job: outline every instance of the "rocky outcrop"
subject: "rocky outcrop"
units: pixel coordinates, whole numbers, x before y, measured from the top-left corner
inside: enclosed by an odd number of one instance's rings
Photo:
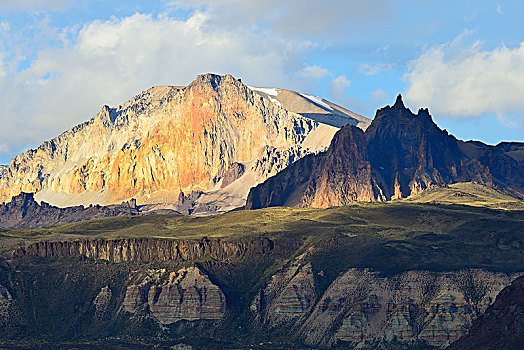
[[[427,109],[420,109],[416,115],[405,107],[399,94],[394,105],[380,109],[365,133],[352,126],[347,126],[338,131],[327,151],[316,155],[310,155],[296,162],[275,176],[251,189],[246,205],[247,210],[275,206],[320,207],[342,205],[358,201],[377,201],[404,198],[421,192],[429,188],[459,182],[473,181],[498,188],[518,198],[524,198],[524,168],[519,160],[521,148],[516,145],[489,146],[476,142],[462,142],[438,127],[433,121]]]
[[[524,343],[524,276],[522,276],[512,282],[512,284],[501,291],[492,305],[490,305],[484,314],[473,322],[468,334],[450,346],[449,349],[459,349],[463,350],[476,349],[520,349]]]
[[[5,172],[7,172],[8,166],[9,165],[0,165],[0,178],[2,177]]]
[[[208,276],[196,267],[189,267],[170,273],[166,281],[160,284],[148,275],[140,284],[128,286],[122,307],[125,312],[133,313],[147,305],[152,315],[162,324],[170,324],[182,320],[191,320],[220,319],[225,314],[226,302],[225,296],[221,289],[210,281]]]
[[[235,162],[229,168],[226,172],[222,180],[221,188],[223,188],[229,185],[239,178],[243,175],[245,171],[245,167],[243,164]]]
[[[0,204],[0,227],[41,227],[75,222],[92,219],[106,217],[111,217],[127,215],[139,215],[140,211],[134,202],[123,203],[119,205],[105,206],[96,205],[87,207],[79,206],[60,208],[41,201],[40,205],[35,201],[32,193],[22,193],[12,198],[11,202],[4,204]]]
[[[379,273],[364,269],[351,269],[335,280],[318,300],[311,293],[315,288],[310,268],[307,264],[301,267],[293,266],[282,272],[277,273],[255,299],[251,307],[269,326],[287,325],[296,336],[310,346],[331,346],[338,343],[345,342],[358,347],[372,347],[380,343],[390,343],[411,344],[418,342],[437,347],[443,347],[457,340],[466,333],[473,321],[484,312],[503,288],[508,285],[515,276],[478,270],[466,270],[455,272],[410,271],[388,277],[382,277]],[[303,290],[310,290],[309,294]]]
[[[94,299],[93,303],[95,307],[95,318],[100,321],[105,320],[108,315],[108,310],[112,296],[112,291],[108,286],[104,286],[100,291]]]
[[[9,312],[12,305],[13,299],[11,295],[7,289],[4,286],[0,285],[0,325],[2,325],[7,322],[9,321]]]
[[[316,296],[314,277],[310,263],[303,263],[301,260],[293,262],[290,266],[275,274],[254,299],[249,308],[257,314],[257,321],[264,325],[270,329],[278,329],[283,326],[288,326],[292,327],[299,323],[298,319],[302,318],[309,313],[315,302]]]
[[[85,257],[93,259],[100,259],[115,263],[130,261],[144,262],[153,261],[194,261],[204,258],[209,258],[220,261],[226,261],[232,259],[244,258],[253,254],[264,254],[274,249],[274,242],[268,239],[259,239],[236,242],[203,239],[195,240],[181,240],[146,238],[131,239],[62,241],[58,242],[44,241],[34,243],[24,248],[19,248],[12,253],[16,258],[25,256],[54,258],[63,257]]]
[[[236,197],[243,206],[249,188],[277,172],[277,168],[271,167],[265,172],[251,168],[267,146],[278,151],[280,167],[285,167],[293,161],[290,156],[315,152],[327,146],[336,128],[288,111],[265,97],[253,91],[229,75],[203,74],[186,87],[163,86],[150,88],[117,108],[105,107],[92,119],[43,144],[38,148],[15,157],[0,180],[0,202],[6,202],[21,192],[36,193],[36,198],[58,206],[98,204],[109,205],[136,198],[139,204],[175,204],[180,193],[218,191],[224,176],[228,176],[226,183],[234,178],[235,171],[227,173],[234,164],[246,164],[245,179],[233,188],[222,189],[221,194]],[[201,197],[200,204],[207,200],[213,202],[213,198]],[[332,129],[327,132],[321,125]]]
[[[332,141],[328,151],[313,155],[309,155],[297,161],[286,169],[251,190],[246,203],[246,209],[254,209],[273,206],[324,207],[347,204],[358,201],[380,201],[385,199],[372,174],[371,166],[367,158],[366,143],[364,133],[361,129],[348,125],[337,132]]]

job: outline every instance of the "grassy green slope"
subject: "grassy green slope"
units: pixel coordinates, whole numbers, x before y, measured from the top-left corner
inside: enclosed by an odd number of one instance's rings
[[[171,339],[186,337],[196,346],[200,340],[209,349],[211,339],[218,349],[234,340],[237,345],[262,340],[275,341],[274,335],[256,327],[243,330],[252,323],[249,307],[255,295],[275,271],[306,250],[313,269],[317,294],[321,295],[339,274],[351,267],[369,268],[388,274],[415,269],[450,271],[473,267],[495,271],[524,272],[524,210],[506,210],[454,204],[420,203],[413,201],[398,201],[386,203],[363,203],[350,206],[321,209],[272,208],[252,211],[238,211],[207,217],[160,215],[108,218],[38,229],[0,229],[0,252],[8,258],[13,248],[40,240],[106,239],[150,237],[185,239],[206,237],[234,241],[250,238],[267,237],[275,241],[275,247],[293,247],[243,260],[220,262],[205,259],[195,262],[130,262],[118,264],[75,258],[48,259],[29,258],[0,261],[0,285],[8,286],[19,303],[20,314],[26,323],[11,328],[5,339],[28,339],[28,348],[44,339],[51,341],[94,340],[117,334],[134,342],[138,336],[147,339]],[[147,318],[136,324],[116,312],[130,275],[138,281],[137,271],[164,268],[171,272],[190,264],[197,264],[222,288],[228,301],[226,316],[219,322],[180,322],[163,331],[153,322],[149,327]],[[104,321],[92,321],[92,299],[104,285],[109,285],[116,297],[110,305],[112,318]]]
[[[313,246],[319,252],[326,250],[337,265],[346,266],[372,267],[383,270],[387,269],[484,267],[508,270],[524,270],[524,261],[517,265],[517,258],[523,256],[524,210],[499,210],[460,205],[415,203],[401,201],[390,203],[373,203],[323,209],[270,208],[253,211],[237,211],[215,216],[201,217],[166,215],[108,218],[39,229],[0,229],[0,243],[5,257],[15,247],[39,240],[63,240],[87,238],[97,239],[101,238],[154,237],[181,239],[208,237],[234,241],[246,238],[267,237],[280,242],[291,241],[303,242],[301,251]],[[508,259],[514,259],[516,264],[508,264]]]
[[[413,196],[407,199],[407,201],[421,203],[431,203],[458,204],[503,209],[517,209],[524,210],[524,202],[510,196],[497,190],[479,183],[468,182],[466,183],[457,183],[442,187],[435,187]]]

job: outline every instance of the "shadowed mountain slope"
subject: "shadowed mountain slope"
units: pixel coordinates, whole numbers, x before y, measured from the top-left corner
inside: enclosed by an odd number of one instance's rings
[[[494,349],[501,350],[522,349],[524,346],[524,276],[513,281],[512,284],[507,287],[500,292],[495,301],[480,318],[474,321],[467,335],[449,347],[450,350],[481,350]]]
[[[379,109],[371,124],[364,133],[365,137],[344,137],[353,126],[343,127],[335,136],[336,142],[332,142],[328,151],[298,163],[252,189],[245,208],[252,209],[272,205],[313,206],[345,205],[349,202],[387,200],[410,197],[432,187],[461,182],[473,181],[497,188],[519,198],[524,196],[524,169],[519,161],[507,153],[519,156],[520,149],[517,144],[513,147],[507,144],[502,147],[489,146],[474,142],[462,142],[438,127],[433,121],[427,109],[420,109],[416,115],[405,107],[399,94],[394,105]],[[318,182],[321,177],[326,178],[322,190],[317,192],[314,203],[294,198],[311,197],[311,188],[319,186]],[[355,175],[365,169],[371,169],[365,180]],[[292,191],[281,191],[288,185],[279,183],[286,181],[292,182]],[[351,149],[356,150],[348,157],[342,149]],[[368,192],[372,183],[374,195],[360,195]],[[344,167],[333,167],[332,165],[341,162],[345,163]],[[337,170],[336,176],[330,173],[333,169]],[[330,193],[339,193],[333,198]]]

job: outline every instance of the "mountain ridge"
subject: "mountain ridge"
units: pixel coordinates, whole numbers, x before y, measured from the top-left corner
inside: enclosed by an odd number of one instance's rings
[[[244,204],[249,188],[306,154],[318,152],[326,147],[337,128],[286,110],[229,75],[202,74],[186,87],[160,86],[146,90],[114,109],[105,105],[95,117],[74,127],[35,149],[13,158],[4,176],[0,177],[0,201],[5,202],[22,191],[36,194],[35,199],[60,206],[99,204],[116,204],[134,197],[142,204],[153,204],[179,206],[178,199],[182,196],[202,196],[193,202],[199,212],[227,211]],[[234,163],[240,163],[246,168],[242,180],[233,185],[221,187],[222,178]]]
[[[315,203],[322,206],[345,205],[358,201],[379,201],[406,198],[433,187],[460,182],[476,182],[500,189],[520,199],[524,198],[524,169],[518,160],[506,154],[504,149],[493,146],[484,146],[458,140],[435,124],[428,109],[421,109],[415,114],[404,105],[400,94],[394,104],[378,110],[375,117],[368,128],[363,132],[350,125],[345,126],[335,134],[329,149],[320,155],[308,155],[280,173],[251,189],[246,204],[246,209],[254,209],[277,205],[306,206],[311,196],[311,186],[317,187],[316,179],[324,177],[330,179],[324,187],[324,200],[318,198]],[[346,148],[355,149],[357,154],[335,177],[329,175],[332,170],[333,157],[344,152]],[[366,159],[371,170],[365,181],[355,181],[363,165],[359,163],[361,159]],[[346,195],[338,196],[338,200],[327,200],[332,192],[341,189],[341,183],[352,183],[352,187],[344,189]],[[279,182],[290,182],[294,190],[283,193]],[[373,183],[375,196],[360,194]],[[358,138],[343,138],[349,132],[363,133],[364,137]],[[516,155],[520,155],[520,144],[507,144],[503,147],[517,150]],[[303,199],[290,202],[291,197],[281,198],[292,195]],[[309,174],[304,178],[297,178],[296,174]],[[310,183],[309,187],[299,188],[304,183]],[[346,179],[340,183],[332,178]],[[313,173],[312,169],[318,169],[321,174]],[[273,198],[280,198],[276,203]]]

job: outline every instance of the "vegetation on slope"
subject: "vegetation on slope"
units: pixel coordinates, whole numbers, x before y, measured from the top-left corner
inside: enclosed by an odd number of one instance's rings
[[[496,209],[524,209],[524,202],[499,191],[495,189],[479,183],[470,182],[460,183],[451,184],[446,186],[431,188],[408,198],[407,201],[421,203],[461,204],[462,205],[485,207]]]

